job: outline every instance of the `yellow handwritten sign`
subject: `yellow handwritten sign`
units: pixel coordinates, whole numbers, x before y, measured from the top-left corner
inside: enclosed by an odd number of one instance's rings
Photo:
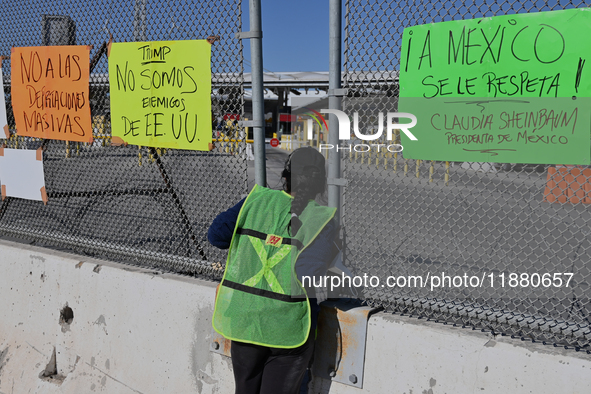
[[[211,104],[211,46],[206,40],[188,40],[183,41],[134,42],[130,43],[114,43],[110,49],[109,67],[112,137],[121,139],[126,143],[145,146],[195,150],[209,150],[209,145],[212,141]]]
[[[89,61],[90,46],[44,46],[42,47],[16,47],[12,49],[11,62],[11,97],[18,135],[41,138],[85,142],[92,142],[93,138],[92,134],[89,97]]]

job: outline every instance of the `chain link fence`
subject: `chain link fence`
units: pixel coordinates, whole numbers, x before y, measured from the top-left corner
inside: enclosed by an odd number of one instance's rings
[[[78,0],[42,1],[6,0],[0,6],[1,34],[0,55],[9,55],[12,47],[51,45],[91,45],[90,104],[95,143],[90,144],[17,137],[10,99],[10,61],[4,61],[2,70],[11,138],[0,141],[9,148],[30,149],[44,148],[44,168],[48,204],[7,197],[0,205],[0,234],[48,246],[139,265],[220,279],[226,254],[208,244],[206,237],[208,227],[215,215],[235,203],[246,191],[246,144],[243,133],[235,121],[244,116],[243,43],[233,35],[241,30],[241,0],[178,1],[131,0],[127,1],[101,0]],[[217,35],[220,39],[212,45],[212,97],[213,139],[217,140],[216,148],[209,152],[149,148],[134,146],[111,146],[108,64],[105,48],[111,34],[115,42],[202,39]]]
[[[366,287],[363,295],[371,305],[383,307],[387,310],[472,328],[589,351],[591,338],[589,293],[591,250],[591,205],[564,199],[552,203],[545,197],[548,175],[556,172],[554,166],[486,163],[453,163],[405,159],[402,153],[383,152],[346,152],[342,155],[344,176],[349,181],[344,193],[344,226],[346,230],[346,263],[357,274],[375,275],[384,283],[388,276],[403,276],[408,283],[392,287]],[[590,6],[583,2],[484,1],[475,3],[434,1],[426,2],[346,0],[346,15],[343,87],[349,90],[342,109],[348,114],[358,111],[360,131],[377,124],[377,114],[396,111],[399,91],[398,76],[403,28],[414,25],[498,15],[555,10]],[[521,275],[508,285],[511,273],[543,274],[574,273],[569,287],[527,286]],[[505,275],[505,287],[454,287],[451,278],[465,274],[487,280]],[[446,280],[445,275],[450,278],[450,285],[432,289],[412,285],[409,281],[430,281],[433,276]],[[590,182],[589,170],[580,169],[581,185]]]
[[[244,115],[242,42],[233,35],[241,30],[241,1],[235,1],[65,0],[51,2],[10,0],[1,4],[0,55],[9,55],[11,47],[49,45],[91,45],[90,99],[95,143],[89,144],[16,137],[1,141],[10,148],[33,149],[43,146],[48,205],[10,197],[0,203],[0,234],[78,253],[150,267],[220,279],[226,255],[206,242],[206,230],[216,214],[226,209],[247,192],[245,143],[242,131],[234,122],[225,123],[224,116],[233,120]],[[548,174],[555,167],[488,163],[471,164],[407,160],[402,154],[387,152],[347,152],[343,154],[343,176],[349,182],[344,195],[344,224],[346,232],[346,263],[357,274],[370,274],[384,280],[389,276],[421,277],[424,281],[431,275],[494,275],[518,273],[574,273],[570,286],[537,290],[531,286],[496,288],[469,288],[367,287],[363,296],[370,304],[405,314],[590,351],[589,290],[591,246],[590,205],[561,201],[551,204],[544,196]],[[212,102],[216,147],[211,153],[110,145],[109,83],[104,48],[111,34],[116,42],[137,41],[221,38],[212,47]],[[350,90],[342,105],[347,113],[358,112],[362,131],[376,123],[376,113],[396,110],[399,89],[397,77],[403,27],[425,23],[589,6],[585,3],[484,1],[475,5],[458,2],[410,2],[346,0],[344,87]],[[10,101],[10,64],[5,60],[2,68],[10,131],[15,132]],[[580,171],[585,183],[590,181],[587,172]]]

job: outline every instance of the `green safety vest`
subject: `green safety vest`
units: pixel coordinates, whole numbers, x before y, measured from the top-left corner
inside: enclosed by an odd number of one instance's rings
[[[311,199],[299,218],[303,224],[294,238],[289,234],[288,227],[291,217],[291,202],[293,198],[285,192],[255,186],[244,203],[239,214],[230,247],[224,275],[216,299],[213,320],[213,328],[225,338],[242,342],[278,348],[294,348],[306,343],[310,329],[310,307],[306,293],[295,273],[295,262],[299,254],[308,247],[334,215],[337,209],[321,206]]]

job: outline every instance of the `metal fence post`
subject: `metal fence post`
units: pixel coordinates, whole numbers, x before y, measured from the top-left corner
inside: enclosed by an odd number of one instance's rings
[[[255,165],[255,181],[257,185],[266,186],[265,130],[264,127],[264,107],[263,84],[263,68],[262,45],[262,34],[259,34],[254,37],[250,38],[251,62],[252,94],[252,108],[254,125],[253,130]],[[250,32],[262,32],[261,11],[261,4],[260,0],[249,0],[249,10]]]
[[[341,87],[341,17],[342,13],[341,4],[341,0],[330,0],[329,7],[329,109],[341,110],[341,98],[334,92]],[[328,183],[328,206],[337,208],[337,213],[335,216],[340,224],[340,187],[333,182],[340,177],[340,154],[336,151],[329,154],[328,161],[328,178],[334,181]],[[336,147],[339,143],[339,130],[337,116],[332,114],[330,116],[328,143]]]
[[[134,5],[134,10],[133,31],[134,41],[147,41],[146,30],[146,19],[147,9],[146,0],[135,0]]]

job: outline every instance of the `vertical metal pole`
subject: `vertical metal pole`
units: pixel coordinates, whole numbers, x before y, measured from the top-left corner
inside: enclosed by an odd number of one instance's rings
[[[341,88],[341,19],[342,15],[341,0],[330,0],[329,5],[329,91]],[[328,164],[328,178],[339,179],[341,171],[340,166],[340,153],[335,152],[329,155]],[[330,114],[328,143],[336,147],[339,143],[339,135],[338,121],[335,115]],[[328,206],[340,209],[340,188],[336,185],[328,185]],[[329,109],[341,110],[341,98],[333,94],[329,96]],[[340,221],[340,211],[334,216]]]
[[[266,172],[264,114],[263,75],[262,34],[257,38],[250,38],[251,60],[252,96],[252,102],[253,120],[255,124],[253,128],[255,167],[255,183],[261,186],[266,186]],[[261,11],[261,0],[249,0],[249,10],[250,32],[262,32]]]
[[[135,0],[134,5],[133,35],[135,41],[147,41],[146,28],[147,9],[146,2],[148,0]]]

